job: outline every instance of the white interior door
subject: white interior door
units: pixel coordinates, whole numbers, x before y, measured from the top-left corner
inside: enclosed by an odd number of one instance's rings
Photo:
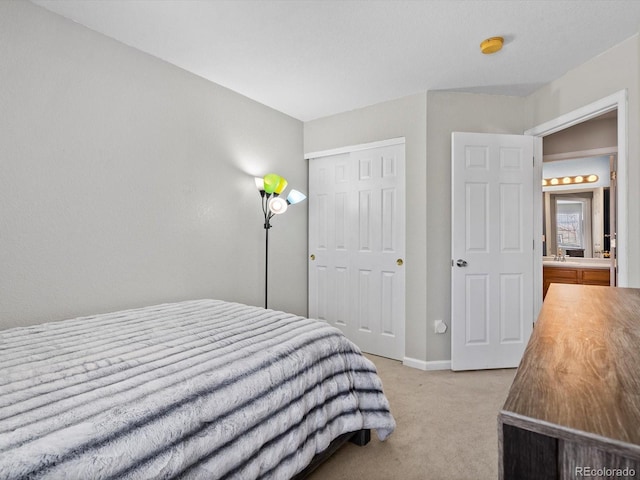
[[[452,350],[452,370],[463,370],[516,367],[519,363],[531,333],[534,319],[533,292],[534,239],[533,218],[533,193],[539,194],[540,188],[534,190],[534,142],[541,140],[530,136],[465,133],[454,132],[452,136],[452,306],[451,310]]]
[[[404,143],[364,149],[309,160],[309,316],[324,320],[339,328],[365,352],[401,360],[404,356],[405,294],[404,256],[405,252],[405,174]]]
[[[618,282],[617,267],[618,263],[616,242],[617,236],[617,200],[618,196],[617,185],[617,157],[614,155],[610,155],[610,178],[609,201],[609,245],[610,257],[612,260],[610,268],[610,286],[617,286]]]

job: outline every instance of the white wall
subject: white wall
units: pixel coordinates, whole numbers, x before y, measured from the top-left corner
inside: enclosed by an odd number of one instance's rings
[[[210,297],[261,305],[263,300],[263,242],[262,215],[252,176],[274,171],[286,177],[294,187],[306,192],[307,176],[303,154],[301,122],[117,42],[25,1],[2,1],[0,11],[0,328],[182,299]],[[275,219],[271,233],[271,307],[303,314],[307,312],[306,205]]]
[[[426,216],[426,93],[423,93],[304,123],[304,152],[308,153],[361,144],[399,137],[405,137],[406,177],[407,206],[406,211],[406,317],[406,331],[405,356],[420,362],[426,361],[426,305],[427,283]]]
[[[640,37],[636,35],[576,68],[527,97],[527,121],[526,128],[534,127],[624,89],[628,92],[628,203],[628,217],[627,221],[629,242],[628,255],[628,287],[640,287],[640,211],[637,207],[640,203],[640,189],[636,187],[640,181],[640,140],[638,136],[640,129]]]

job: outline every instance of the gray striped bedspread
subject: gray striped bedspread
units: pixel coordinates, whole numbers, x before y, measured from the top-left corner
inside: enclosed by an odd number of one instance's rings
[[[288,479],[300,471],[339,434],[372,428],[384,441],[396,426],[373,364],[339,331],[325,323],[285,313],[215,300],[199,300],[161,305],[0,331],[0,479],[42,478],[71,480],[184,478],[195,479]]]

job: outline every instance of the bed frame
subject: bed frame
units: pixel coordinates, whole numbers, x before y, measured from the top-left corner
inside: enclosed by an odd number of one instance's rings
[[[302,471],[293,477],[291,480],[301,480],[305,479],[334,453],[343,445],[347,442],[353,443],[359,446],[363,446],[369,443],[371,436],[370,429],[366,429],[355,432],[346,433],[334,439],[326,449],[315,456],[307,467]]]

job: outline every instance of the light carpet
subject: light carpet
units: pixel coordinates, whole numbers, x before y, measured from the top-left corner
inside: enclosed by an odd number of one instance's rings
[[[386,442],[380,442],[373,431],[371,441],[366,447],[358,447],[350,443],[344,446],[310,476],[309,480],[339,480],[343,479],[392,480],[494,480],[498,477],[497,415],[504,403],[515,374],[515,369],[458,372],[446,371],[423,371],[403,366],[401,362],[371,355],[367,355],[376,365],[398,427]]]

